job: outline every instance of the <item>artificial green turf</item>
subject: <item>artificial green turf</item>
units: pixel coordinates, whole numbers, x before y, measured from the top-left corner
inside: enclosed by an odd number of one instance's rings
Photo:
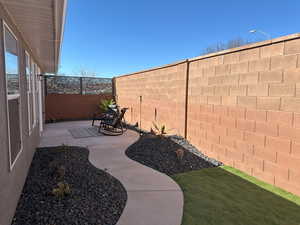
[[[239,170],[228,166],[222,166],[221,168],[248,181],[255,184],[260,187],[264,189],[280,196],[299,205],[300,207],[300,197],[286,191],[280,188],[276,187],[272,185],[259,180],[252,176],[250,176]]]
[[[215,168],[204,169],[176,175],[172,177],[182,188],[184,195],[184,211],[182,225],[300,225],[300,204],[300,198],[270,185],[266,184],[235,169],[228,167],[217,167]]]

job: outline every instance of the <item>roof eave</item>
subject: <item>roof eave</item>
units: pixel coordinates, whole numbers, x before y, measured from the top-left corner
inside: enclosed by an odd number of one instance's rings
[[[65,25],[66,21],[67,8],[67,4],[68,0],[64,0],[63,5],[63,12],[61,16],[57,15],[57,8],[55,8],[60,6],[56,4],[55,5],[54,10],[55,20],[55,24],[57,24],[58,25],[54,27],[55,31],[54,30],[55,36],[54,46],[55,50],[55,61],[53,69],[53,71],[56,75],[58,73],[61,56],[62,45],[64,36]],[[60,30],[58,26],[61,24],[61,28]],[[57,35],[56,31],[60,31],[58,35]],[[55,0],[55,2],[60,1],[62,0]]]

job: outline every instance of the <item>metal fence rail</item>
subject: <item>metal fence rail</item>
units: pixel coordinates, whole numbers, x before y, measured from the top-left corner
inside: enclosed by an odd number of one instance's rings
[[[45,76],[45,91],[46,95],[49,94],[80,94],[85,95],[94,94],[98,95],[99,94],[111,94],[112,92],[112,79],[108,78],[86,77],[63,76],[56,76],[50,75],[52,76]]]

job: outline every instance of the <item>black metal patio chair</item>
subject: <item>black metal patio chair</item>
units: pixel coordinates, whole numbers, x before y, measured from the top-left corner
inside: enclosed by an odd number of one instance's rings
[[[99,112],[95,112],[93,115],[92,126],[94,126],[96,120],[97,121],[108,120],[112,120],[120,114],[119,106],[116,105],[115,108],[109,107],[108,108],[107,112],[101,113]]]
[[[119,115],[115,117],[112,119],[104,119],[100,121],[99,129],[98,131],[106,135],[113,135],[111,136],[122,135],[126,129],[126,122],[125,124],[124,116],[128,108],[122,108],[120,111]]]

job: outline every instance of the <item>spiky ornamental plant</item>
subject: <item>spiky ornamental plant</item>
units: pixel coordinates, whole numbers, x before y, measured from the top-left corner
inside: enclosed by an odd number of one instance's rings
[[[158,137],[163,137],[167,134],[167,130],[165,125],[160,125],[153,122],[153,125],[154,129],[152,129],[155,135],[160,136]]]
[[[99,105],[99,108],[103,111],[105,112],[108,111],[110,105],[114,105],[116,104],[114,100],[112,99],[104,99],[106,100],[102,100]]]

